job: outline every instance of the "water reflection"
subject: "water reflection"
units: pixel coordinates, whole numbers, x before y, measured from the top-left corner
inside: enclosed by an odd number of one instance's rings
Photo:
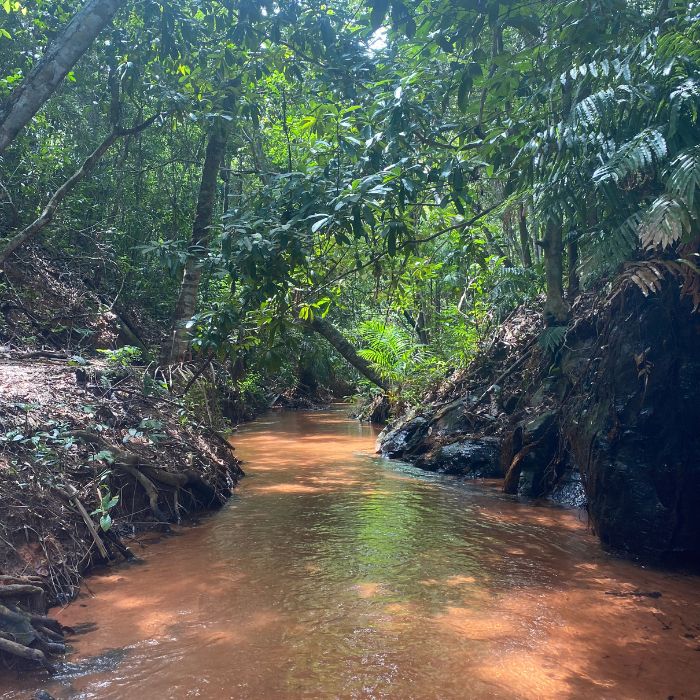
[[[516,504],[488,486],[465,484],[378,459],[372,454],[375,432],[335,413],[276,414],[240,431],[234,441],[249,474],[227,508],[202,524],[143,552],[146,565],[95,577],[89,583],[94,596],[86,595],[58,615],[66,624],[97,620],[98,629],[75,640],[76,652],[61,679],[43,685],[58,698],[635,698],[700,697],[696,670],[700,661],[700,612],[696,594],[697,578],[651,572],[603,555],[576,513]],[[24,698],[40,684],[36,677],[12,679],[5,698]],[[661,598],[638,594],[660,591]]]

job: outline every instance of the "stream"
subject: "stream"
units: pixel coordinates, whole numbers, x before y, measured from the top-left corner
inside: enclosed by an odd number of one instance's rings
[[[700,577],[648,569],[603,553],[580,512],[519,503],[501,494],[497,483],[471,483],[429,474],[374,455],[375,428],[347,419],[342,409],[324,412],[273,413],[237,431],[233,440],[247,474],[228,505],[196,527],[178,528],[177,535],[133,548],[145,563],[114,568],[90,577],[77,601],[53,614],[66,625],[96,622],[95,629],[72,639],[74,650],[56,678],[2,673],[0,698],[28,698],[39,687],[59,698],[137,699],[418,698],[631,698],[700,698]]]

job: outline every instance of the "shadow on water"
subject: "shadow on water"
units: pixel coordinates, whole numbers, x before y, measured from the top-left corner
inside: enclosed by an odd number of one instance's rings
[[[90,579],[92,592],[57,614],[66,625],[99,619],[98,629],[75,640],[75,652],[61,677],[42,685],[59,698],[610,698],[700,698],[697,670],[700,660],[700,610],[696,593],[699,578],[648,570],[604,554],[576,512],[520,504],[500,494],[493,483],[465,483],[378,458],[373,452],[375,431],[333,412],[276,414],[240,430],[233,440],[249,474],[227,508],[195,528],[145,551],[143,567],[108,571]],[[23,698],[41,679],[14,679],[4,698]]]

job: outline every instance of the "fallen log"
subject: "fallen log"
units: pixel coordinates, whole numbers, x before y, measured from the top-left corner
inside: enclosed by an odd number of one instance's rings
[[[45,666],[50,666],[47,657],[41,650],[32,648],[18,643],[1,636],[0,637],[0,651],[13,656],[39,663]]]

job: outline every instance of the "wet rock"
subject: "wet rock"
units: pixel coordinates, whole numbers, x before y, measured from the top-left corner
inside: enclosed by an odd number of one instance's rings
[[[549,496],[552,501],[560,505],[578,508],[582,508],[586,506],[587,500],[583,479],[579,469],[572,465],[567,465],[562,474],[558,478]]]
[[[362,419],[374,424],[385,424],[389,417],[391,409],[391,404],[389,398],[385,393],[374,398],[372,402],[366,411]]]
[[[447,436],[464,433],[469,429],[470,424],[466,414],[464,399],[461,398],[448,404],[440,409],[432,418],[430,422],[430,427],[431,435],[438,437]]]
[[[543,441],[546,438],[550,440],[555,437],[552,432],[555,427],[555,423],[557,415],[556,411],[550,410],[541,413],[523,424],[523,440],[524,444],[530,444]]]
[[[568,402],[565,430],[575,459],[582,469],[588,498],[591,521],[602,541],[613,548],[659,559],[700,557],[700,361],[698,338],[700,334],[700,314],[693,314],[688,300],[680,300],[676,286],[669,284],[663,291],[645,298],[634,286],[618,295],[603,323],[599,341],[600,355],[577,385],[581,388]]]
[[[386,457],[393,458],[408,457],[419,452],[421,443],[428,431],[429,423],[427,419],[421,416],[415,416],[399,423],[394,427],[389,427],[380,433],[377,444],[377,451]]]
[[[415,464],[420,468],[441,473],[476,478],[498,478],[503,476],[500,466],[500,441],[493,438],[482,438],[480,439],[466,439],[447,445],[438,447],[427,454],[419,457]]]
[[[505,476],[504,491],[524,498],[533,499],[546,496],[557,481],[557,466],[556,462],[559,445],[559,432],[557,422],[557,413],[553,411],[544,411],[519,425],[516,430],[522,437],[516,441],[522,445],[513,458]]]

